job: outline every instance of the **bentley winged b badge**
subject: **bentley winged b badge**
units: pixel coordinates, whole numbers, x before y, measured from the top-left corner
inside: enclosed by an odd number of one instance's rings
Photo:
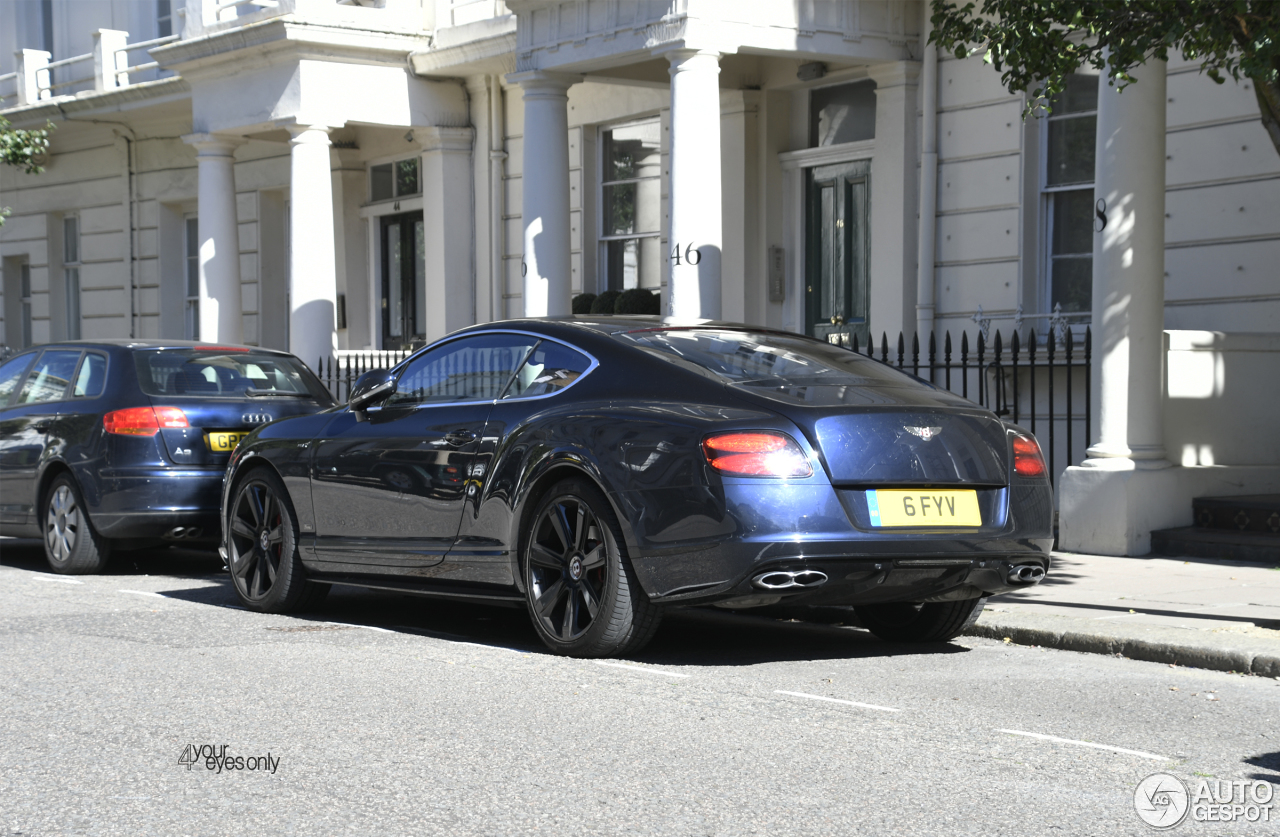
[[[928,441],[941,433],[942,428],[940,427],[904,426],[904,430],[920,438],[925,441]]]

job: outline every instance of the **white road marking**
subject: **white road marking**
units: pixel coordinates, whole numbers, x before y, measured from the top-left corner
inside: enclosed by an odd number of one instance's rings
[[[161,598],[163,599],[167,597],[155,592],[124,589],[118,589],[117,592],[138,595]]]
[[[688,678],[692,676],[688,674],[669,672],[652,668],[594,660],[595,664],[603,666],[632,670],[640,672],[659,675],[676,678]]]
[[[900,709],[881,706],[845,700],[832,698],[825,696],[779,690],[775,690],[776,693],[809,699],[835,703],[869,709],[890,712],[897,712],[901,711]]]
[[[1132,755],[1154,760],[1170,761],[1168,757],[1141,751],[1094,743],[1057,737],[1043,734],[1006,729],[998,729],[997,731],[1008,734],[1028,737],[1058,743],[1068,744]]]
[[[84,582],[77,580],[59,577],[57,576],[35,575],[36,580],[58,582],[72,584],[83,584]]]
[[[386,633],[395,633],[397,632],[389,629],[365,625],[347,623],[325,622],[323,624],[355,628],[360,628],[372,631]]]

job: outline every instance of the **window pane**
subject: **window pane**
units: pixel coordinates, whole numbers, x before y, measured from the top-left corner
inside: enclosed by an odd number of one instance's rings
[[[66,282],[68,339],[79,339],[81,335],[81,301],[80,280],[78,268],[67,268],[65,272]]]
[[[195,299],[199,297],[199,259],[198,218],[188,218],[186,222],[186,298]]]
[[[31,364],[35,357],[34,353],[9,360],[0,366],[0,407],[6,407],[12,399],[18,383]]]
[[[404,405],[497,399],[502,391],[537,339],[521,335],[497,334],[462,338],[418,356],[403,371],[397,383],[396,392],[386,401],[386,405]]]
[[[1047,181],[1050,186],[1078,183],[1088,183],[1094,181],[1096,121],[1096,115],[1049,121]]]
[[[1051,99],[1052,113],[1055,116],[1071,113],[1093,111],[1097,110],[1097,98],[1099,86],[1099,79],[1097,75],[1074,74],[1067,77],[1064,91]]]
[[[172,23],[171,4],[170,0],[157,0],[157,25],[158,37],[169,37],[172,33]]]
[[[82,363],[73,390],[73,395],[79,397],[96,397],[101,394],[105,381],[106,360],[104,356],[89,352]]]
[[[1060,305],[1064,312],[1083,312],[1091,310],[1092,265],[1092,256],[1073,256],[1071,257],[1054,257],[1052,261],[1052,305]]]
[[[30,267],[29,263],[24,262],[21,266],[20,271],[20,296],[24,299],[29,299],[31,296],[31,288]]]
[[[395,163],[396,177],[396,184],[395,193],[397,197],[417,194],[419,190],[418,159],[412,158]]]
[[[1076,254],[1093,254],[1093,191],[1090,189],[1053,193],[1053,224],[1052,251],[1053,255]]]
[[[80,351],[47,351],[42,354],[35,367],[23,385],[19,403],[26,404],[60,400],[64,395],[80,356]]]
[[[64,218],[64,263],[75,263],[79,261],[78,218],[72,217]]]
[[[605,182],[644,177],[660,177],[660,125],[657,119],[646,123],[615,128],[604,133]]]
[[[876,85],[871,80],[815,90],[811,93],[810,106],[810,145],[816,147],[873,139],[875,135]]]
[[[135,368],[142,390],[149,395],[162,396],[198,395],[204,397],[243,398],[248,390],[268,391],[332,403],[332,399],[317,378],[298,360],[291,356],[253,351],[229,352],[197,348],[138,351],[134,353]]]
[[[590,366],[590,359],[581,353],[557,343],[542,341],[522,366],[503,397],[508,398],[541,396],[561,391],[577,380]]]
[[[625,234],[635,232],[635,208],[637,188],[637,183],[627,183],[604,187],[605,223],[606,234],[611,235]]]
[[[608,290],[624,290],[638,287],[656,289],[661,283],[660,273],[662,261],[661,240],[657,235],[645,238],[610,241],[606,243],[606,277]]]
[[[386,200],[393,198],[393,184],[392,167],[390,163],[377,166],[373,166],[370,170],[371,199],[375,201]]]

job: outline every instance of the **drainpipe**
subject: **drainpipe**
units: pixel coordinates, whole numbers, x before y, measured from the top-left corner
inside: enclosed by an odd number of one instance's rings
[[[505,267],[503,242],[505,231],[503,227],[505,214],[504,161],[508,156],[504,149],[505,139],[503,93],[500,76],[490,76],[491,91],[488,98],[490,108],[489,131],[490,184],[492,190],[490,204],[491,215],[489,232],[491,249],[490,302],[490,321],[505,319]]]
[[[928,352],[928,339],[934,328],[935,304],[935,252],[937,185],[937,53],[936,46],[927,42],[933,30],[930,16],[931,4],[926,0],[921,4],[924,18],[922,28],[923,59],[921,92],[922,108],[922,126],[917,279],[916,329],[920,339],[922,352]]]

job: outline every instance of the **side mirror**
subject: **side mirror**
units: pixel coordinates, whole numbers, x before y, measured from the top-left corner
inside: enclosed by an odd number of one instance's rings
[[[350,392],[348,402],[350,407],[355,410],[359,410],[371,405],[386,397],[395,389],[395,378],[390,370],[382,369],[376,369],[363,374],[357,379]]]

